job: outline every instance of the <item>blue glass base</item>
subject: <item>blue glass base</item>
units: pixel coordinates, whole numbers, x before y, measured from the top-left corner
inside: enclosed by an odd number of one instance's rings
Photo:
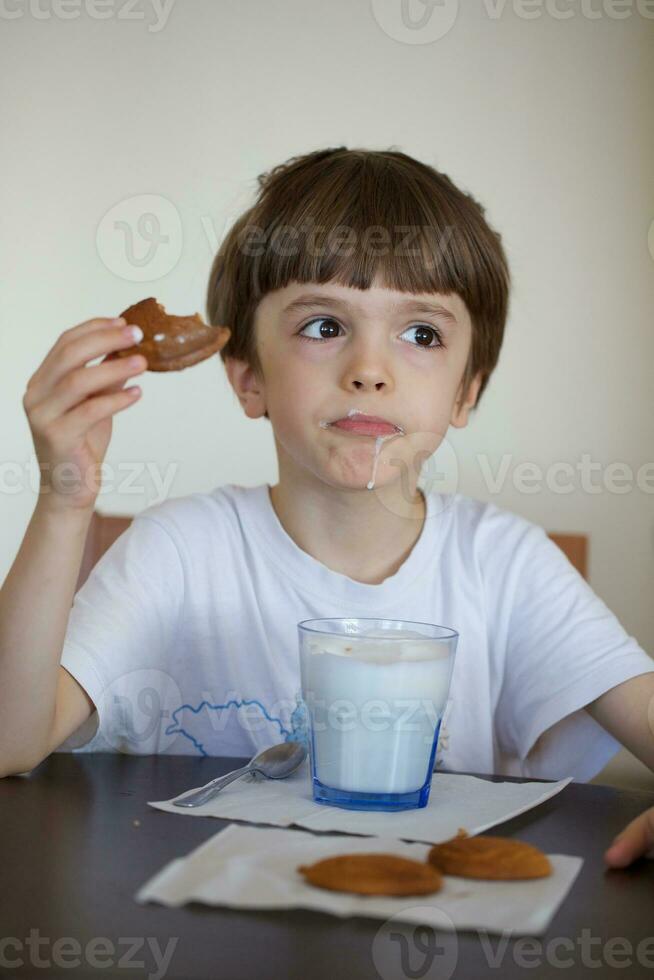
[[[320,781],[315,774],[315,761],[312,740],[310,744],[310,751],[314,802],[355,810],[391,811],[422,808],[427,805],[429,798],[435,758],[441,724],[440,718],[435,729],[425,783],[419,789],[405,793],[376,793],[348,791],[327,786]]]
[[[314,776],[313,781],[313,797],[316,802],[348,809],[359,810],[392,811],[426,807],[430,792],[430,780],[422,787],[414,791],[405,793],[371,793],[348,791],[325,786]]]

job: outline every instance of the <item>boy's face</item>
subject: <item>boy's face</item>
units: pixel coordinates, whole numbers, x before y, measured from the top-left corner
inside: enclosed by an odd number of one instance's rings
[[[280,476],[293,470],[295,477],[314,477],[337,488],[365,489],[371,477],[376,444],[375,436],[353,435],[319,423],[343,418],[352,409],[389,420],[405,431],[382,442],[375,477],[376,488],[401,480],[404,471],[414,487],[423,461],[437,449],[449,426],[465,427],[470,406],[474,405],[481,378],[475,378],[463,406],[455,405],[471,344],[472,326],[465,304],[456,294],[409,294],[383,288],[376,280],[368,291],[335,284],[293,283],[263,297],[256,311],[255,332],[263,379],[257,377],[245,363],[226,358],[227,374],[249,418],[259,418],[267,411],[272,425],[280,459]],[[433,312],[416,307],[421,302],[442,308]]]

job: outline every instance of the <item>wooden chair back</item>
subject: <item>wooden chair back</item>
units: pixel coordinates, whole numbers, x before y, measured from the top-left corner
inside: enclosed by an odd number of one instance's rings
[[[548,532],[548,536],[553,540],[564,553],[571,563],[583,577],[586,581],[588,577],[588,536],[584,534],[572,533],[564,533]]]
[[[126,530],[133,518],[128,516],[105,515],[94,512],[89,528],[76,589],[78,590],[83,585],[94,565],[115,540]],[[582,534],[548,532],[548,536],[553,540],[583,577],[587,579],[588,537]]]

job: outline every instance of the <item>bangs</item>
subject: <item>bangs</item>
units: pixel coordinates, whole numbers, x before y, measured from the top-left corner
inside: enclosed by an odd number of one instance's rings
[[[434,172],[429,170],[423,187],[414,169],[391,164],[383,152],[373,157],[351,154],[319,161],[304,169],[301,180],[289,170],[278,180],[265,185],[254,215],[240,233],[240,244],[250,258],[250,292],[256,302],[267,293],[287,286],[290,282],[322,284],[332,282],[362,290],[369,289],[377,278],[384,287],[402,292],[460,294],[472,314],[479,309],[481,298],[477,283],[479,250],[475,243],[473,230],[452,206],[445,191],[440,195],[434,185]]]

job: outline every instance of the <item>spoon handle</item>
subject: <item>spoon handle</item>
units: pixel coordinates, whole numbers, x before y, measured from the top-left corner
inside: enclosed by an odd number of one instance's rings
[[[201,805],[209,800],[227,785],[251,771],[251,764],[248,765],[212,780],[204,786],[180,799],[173,801],[175,806],[186,807],[192,807]]]

